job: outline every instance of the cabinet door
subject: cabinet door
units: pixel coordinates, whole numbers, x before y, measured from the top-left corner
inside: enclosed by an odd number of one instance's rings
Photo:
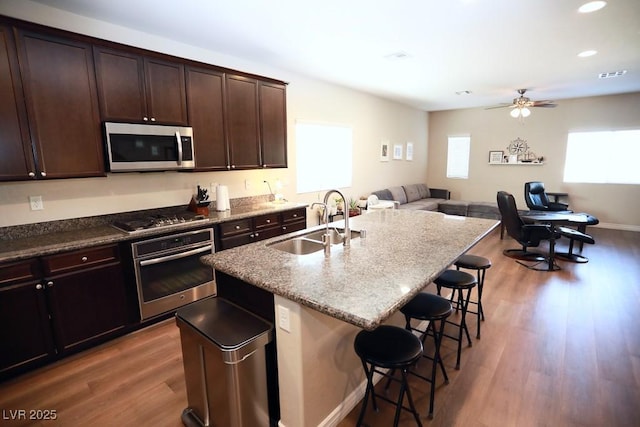
[[[259,104],[260,118],[262,166],[270,168],[282,168],[287,167],[287,148],[286,125],[286,88],[284,85],[260,82]]]
[[[146,57],[144,61],[146,86],[147,108],[151,121],[164,124],[187,125],[187,114],[185,88],[184,66],[181,64],[163,61]]]
[[[124,52],[98,47],[94,47],[98,93],[101,117],[105,121],[122,121],[141,122],[147,119],[147,108],[145,99],[144,66],[142,57]]]
[[[31,140],[35,151],[38,178],[55,178],[104,176],[103,152],[92,51],[89,45],[71,40],[59,38],[18,30],[17,37],[19,60],[28,114]]]
[[[9,180],[20,180],[35,177],[35,167],[29,139],[26,112],[16,52],[11,29],[5,26],[0,25],[0,100],[0,159],[0,181]]]
[[[124,327],[127,322],[127,299],[121,264],[117,263],[92,269],[82,270],[65,275],[55,277],[45,280],[50,299],[50,306],[56,341],[59,351],[67,351]]]
[[[194,144],[196,164],[196,170],[226,170],[230,167],[224,129],[224,74],[211,70],[188,67],[186,73],[187,102],[189,122],[193,129],[194,135]]]
[[[258,111],[258,101],[257,80],[238,76],[226,75],[226,86],[227,128],[231,165],[231,169],[253,169],[261,167],[259,140]]]
[[[10,370],[19,369],[47,359],[55,355],[51,329],[43,286],[38,278],[38,261],[34,259],[0,266],[0,325],[0,342],[2,346],[0,353],[0,375]]]

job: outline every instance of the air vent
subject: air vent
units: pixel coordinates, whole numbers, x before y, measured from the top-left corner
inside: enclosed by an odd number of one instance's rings
[[[624,76],[622,75],[626,74],[627,70],[623,70],[619,71],[604,73],[600,73],[598,76],[599,79],[604,79],[617,77]]]

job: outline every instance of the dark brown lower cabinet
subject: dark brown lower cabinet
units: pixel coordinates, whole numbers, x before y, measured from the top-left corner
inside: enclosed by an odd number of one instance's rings
[[[43,362],[56,355],[44,288],[39,280],[29,280],[24,282],[0,287],[0,341],[2,349],[0,353],[0,379],[2,374],[8,371]]]
[[[0,353],[0,379],[23,371],[77,350],[83,349],[125,331],[127,326],[135,320],[131,315],[132,303],[128,294],[117,245],[107,245],[6,264],[0,266],[0,339],[2,349]]]

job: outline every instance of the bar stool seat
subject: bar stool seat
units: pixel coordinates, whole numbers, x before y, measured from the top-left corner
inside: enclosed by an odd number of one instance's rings
[[[426,377],[419,374],[414,370],[409,372],[430,383],[430,401],[428,417],[433,419],[436,377],[438,364],[440,366],[444,379],[446,385],[448,382],[448,377],[444,365],[440,356],[440,345],[444,330],[445,321],[451,314],[453,310],[452,305],[447,299],[440,296],[424,292],[417,295],[399,310],[405,315],[406,325],[405,329],[419,332],[423,345],[427,336],[432,336],[434,341],[434,349],[433,356],[429,356],[423,351],[423,357],[432,361],[431,372],[431,377]],[[413,319],[429,322],[427,327],[424,331],[412,326],[410,322]]]
[[[458,259],[454,264],[457,270],[463,269],[474,270],[476,271],[477,286],[477,301],[470,300],[470,304],[473,304],[477,306],[477,310],[475,311],[468,310],[468,313],[477,314],[477,333],[476,338],[480,339],[481,333],[481,324],[480,322],[485,320],[482,303],[482,297],[486,271],[492,264],[489,259],[481,256],[469,254],[464,254],[458,258]]]
[[[443,336],[450,338],[458,342],[457,350],[456,369],[460,369],[461,349],[463,337],[462,336],[463,332],[466,334],[468,345],[472,346],[471,340],[466,323],[466,315],[470,298],[471,290],[478,284],[476,279],[472,274],[457,270],[446,270],[439,276],[434,281],[437,287],[438,295],[441,295],[441,288],[447,288],[452,290],[450,301],[457,312],[461,311],[460,322],[455,322],[447,319],[446,322],[455,326],[458,328],[458,337],[444,333]]]
[[[366,390],[360,414],[356,425],[361,426],[370,395],[373,406],[377,412],[376,397],[396,405],[396,409],[394,421],[394,426],[398,425],[401,409],[405,409],[412,413],[418,426],[422,426],[418,413],[415,408],[407,380],[408,370],[419,360],[423,353],[423,347],[419,338],[405,329],[396,326],[382,325],[372,331],[363,330],[358,333],[354,341],[354,347],[356,354],[360,357],[367,379]],[[394,402],[384,395],[376,394],[373,382],[374,372],[401,383],[398,400]],[[402,374],[400,380],[392,376],[396,369]],[[405,407],[403,403],[406,392],[409,408]],[[388,374],[387,369],[392,371]]]

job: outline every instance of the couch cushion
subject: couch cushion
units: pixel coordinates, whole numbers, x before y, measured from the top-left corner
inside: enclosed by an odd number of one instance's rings
[[[496,202],[469,202],[468,211],[467,215],[471,217],[475,217],[491,219],[500,219],[501,216]]]
[[[439,203],[444,201],[444,199],[431,198],[427,199],[419,199],[419,200],[401,205],[397,208],[402,209],[426,210],[429,211],[437,211]]]
[[[409,185],[403,186],[404,190],[406,194],[407,202],[412,202],[420,199],[424,197],[421,197],[418,184],[412,184],[414,185]]]
[[[439,211],[448,215],[452,215],[467,216],[468,208],[468,202],[464,201],[456,200],[448,200],[439,203],[438,208]]]
[[[377,196],[379,200],[393,200],[393,198],[391,192],[387,189],[382,189],[384,190],[380,190],[372,192],[371,194]]]
[[[429,198],[431,197],[431,193],[429,188],[427,185],[423,184],[417,184],[418,190],[420,194],[420,198]]]
[[[399,186],[395,187],[390,187],[387,189],[391,192],[392,198],[392,200],[398,201],[401,205],[407,203],[407,199],[406,194],[402,186]]]

